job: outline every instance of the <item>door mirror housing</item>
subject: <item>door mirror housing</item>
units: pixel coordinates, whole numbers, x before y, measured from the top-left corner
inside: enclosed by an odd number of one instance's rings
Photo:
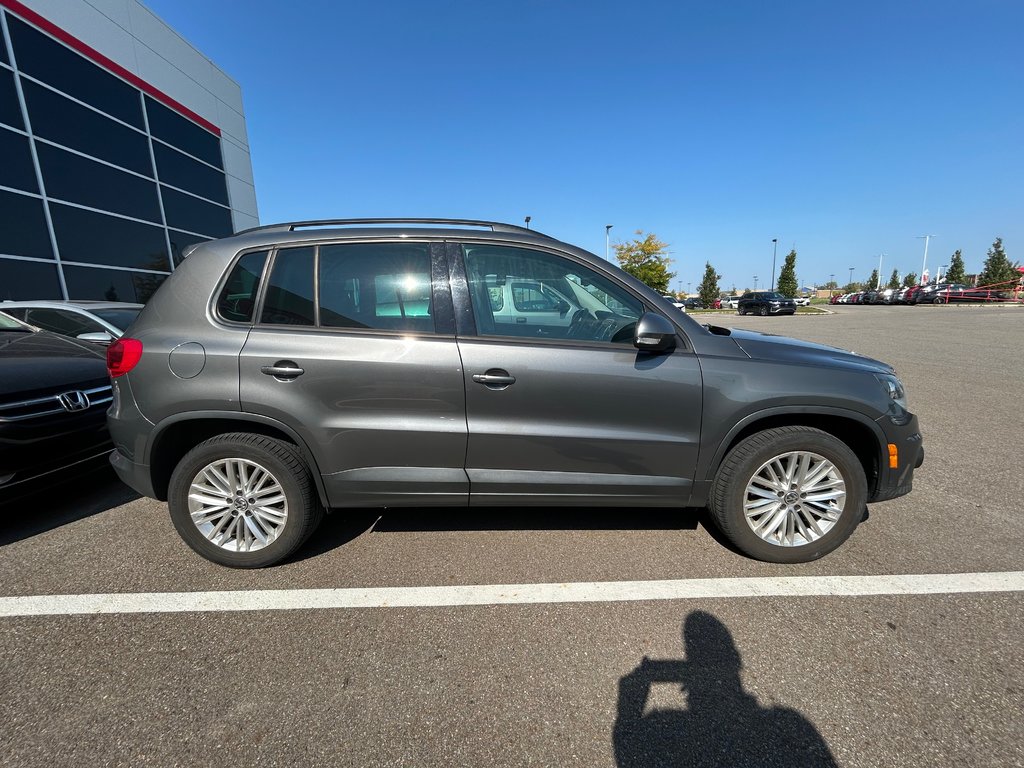
[[[104,344],[110,344],[113,340],[112,335],[105,331],[101,331],[99,332],[90,332],[79,334],[75,337],[79,340],[95,343]]]
[[[675,348],[677,336],[675,327],[668,319],[657,313],[647,312],[637,321],[633,344],[638,350],[646,352],[663,352]]]

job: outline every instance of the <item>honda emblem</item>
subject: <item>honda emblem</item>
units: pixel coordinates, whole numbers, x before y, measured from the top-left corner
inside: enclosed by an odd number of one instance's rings
[[[83,391],[77,390],[73,390],[57,395],[57,400],[66,411],[75,412],[85,410],[89,408],[91,404],[87,395]]]

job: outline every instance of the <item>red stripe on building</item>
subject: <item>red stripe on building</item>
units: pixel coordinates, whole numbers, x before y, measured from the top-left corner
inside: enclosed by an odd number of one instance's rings
[[[4,7],[65,44],[102,67],[138,88],[155,99],[196,123],[219,137],[221,133],[219,128],[179,102],[134,74],[85,43],[25,6],[17,0],[0,0],[0,6]]]

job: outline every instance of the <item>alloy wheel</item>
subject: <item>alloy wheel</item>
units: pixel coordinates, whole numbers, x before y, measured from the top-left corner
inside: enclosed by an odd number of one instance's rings
[[[793,451],[776,456],[762,464],[749,480],[744,493],[744,517],[751,530],[763,540],[774,545],[786,547],[801,546],[815,541],[826,535],[836,524],[843,512],[846,498],[846,482],[836,465],[820,454],[803,451]]]
[[[288,503],[283,487],[270,471],[256,462],[239,458],[224,458],[212,462],[201,469],[192,480],[188,494],[188,511],[195,526],[206,539],[221,549],[237,552],[250,552],[259,550],[273,543],[284,530],[288,519]]]

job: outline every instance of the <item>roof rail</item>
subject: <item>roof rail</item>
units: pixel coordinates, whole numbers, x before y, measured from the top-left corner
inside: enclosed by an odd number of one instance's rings
[[[494,232],[507,232],[527,234],[548,239],[556,239],[548,235],[522,226],[498,222],[464,219],[427,218],[352,218],[348,219],[330,219],[290,222],[260,226],[239,231],[236,235],[258,232],[290,232],[302,228],[372,224],[442,224],[490,228]]]

